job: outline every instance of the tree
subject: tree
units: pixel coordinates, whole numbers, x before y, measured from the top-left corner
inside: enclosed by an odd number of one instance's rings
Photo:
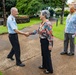
[[[33,15],[36,13],[37,13],[38,9],[39,10],[41,3],[35,0],[32,0],[28,6],[28,7],[26,11],[26,13]]]
[[[37,13],[37,12],[41,7],[42,4],[37,0],[22,0],[20,1],[18,0],[18,2],[16,6],[19,10],[20,14],[24,14],[33,15],[36,13]]]
[[[4,21],[4,25],[6,25],[6,16],[5,5],[5,0],[2,0],[3,4],[3,15]]]
[[[15,7],[16,5],[17,0],[5,0],[6,11],[10,11],[11,7]]]
[[[27,14],[26,11],[31,0],[17,0],[17,2],[16,6],[18,9],[20,14]]]
[[[43,0],[43,1],[46,5],[49,1],[50,0]]]
[[[1,6],[0,11],[3,11],[4,25],[6,25],[6,11],[10,11],[11,7],[16,6],[16,0],[0,0],[0,8]]]
[[[64,24],[63,23],[64,12],[65,2],[67,1],[63,0],[62,1],[62,7],[61,18],[60,24]]]
[[[60,24],[63,24],[64,13],[64,9],[66,5],[67,0],[60,0],[60,4],[59,5],[62,10],[61,13],[61,19]]]
[[[44,9],[47,7],[51,7],[55,8],[60,7],[62,9],[61,16],[61,23],[63,23],[63,19],[64,11],[64,6],[66,5],[66,1],[68,0],[17,0],[17,5],[16,6],[19,10],[20,14],[27,14],[32,15],[36,14],[39,10]]]
[[[17,0],[4,0],[5,2],[5,7],[6,11],[10,11],[11,7],[15,7],[17,2]],[[3,7],[3,0],[0,0],[1,2],[0,3],[0,7]],[[3,10],[2,8],[1,12]]]
[[[61,14],[61,19],[60,23],[63,24],[63,20],[64,12],[64,8],[66,4],[67,0],[43,0],[45,4],[46,2],[47,1],[52,7],[57,8],[55,7],[60,7],[62,9]]]

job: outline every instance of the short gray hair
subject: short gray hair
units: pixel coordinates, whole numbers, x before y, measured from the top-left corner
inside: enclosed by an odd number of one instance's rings
[[[15,10],[19,10],[15,7],[12,7],[10,11],[11,13]]]
[[[50,16],[50,12],[47,10],[42,10],[41,12],[43,16],[46,16],[44,17],[48,19]]]

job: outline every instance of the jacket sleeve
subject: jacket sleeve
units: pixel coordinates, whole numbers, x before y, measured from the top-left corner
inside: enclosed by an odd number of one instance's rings
[[[31,35],[36,35],[38,32],[38,30],[34,30],[34,31],[29,34]]]
[[[47,38],[49,42],[49,45],[51,45],[51,43],[53,40],[52,28],[51,22],[49,25],[48,23],[46,29],[48,36]]]

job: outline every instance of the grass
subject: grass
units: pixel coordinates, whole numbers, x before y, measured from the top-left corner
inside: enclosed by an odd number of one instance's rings
[[[61,39],[62,41],[64,38],[64,33],[66,22],[66,18],[65,16],[63,25],[61,24],[60,23],[60,19],[58,22],[58,26],[54,25],[53,26],[53,35],[57,38]]]
[[[42,21],[38,18],[34,18],[32,19],[31,19],[29,23],[18,24],[18,29],[20,30],[26,27],[34,25],[40,23]],[[0,26],[0,34],[7,33],[8,31],[7,32],[7,27],[5,26]]]
[[[61,26],[60,22],[60,20],[58,24],[60,24],[58,26],[54,25],[53,26],[53,33],[55,37],[60,39],[63,40],[64,38],[64,31],[66,20],[66,18],[64,18],[64,24],[62,25]],[[18,29],[20,30],[26,27],[36,24],[41,22],[42,21],[38,18],[34,18],[32,19],[31,19],[29,23],[18,24]],[[7,33],[7,28],[3,26],[0,26],[0,34]]]
[[[40,23],[42,21],[38,18],[34,18],[32,19],[31,19],[29,23],[18,24],[18,29],[20,30],[26,27],[27,27]]]
[[[6,26],[0,26],[0,34],[7,33],[7,30]]]
[[[59,23],[61,22],[60,21],[59,19],[58,26],[54,25],[53,26],[53,33],[54,37],[58,38],[62,40],[64,40],[64,33],[66,22],[66,17],[64,17],[64,21],[63,25]],[[76,43],[76,37],[75,39],[75,45]]]
[[[54,37],[58,38],[62,40],[64,40],[64,33],[66,22],[66,17],[64,17],[64,21],[63,25],[61,24],[60,23],[60,18],[58,22],[58,26],[55,25],[57,24],[53,25],[53,33]],[[29,23],[18,24],[18,29],[20,30],[26,27],[27,27],[40,23],[42,21],[38,18],[34,18],[32,19],[31,19]],[[7,28],[3,26],[0,26],[0,34],[7,33]],[[76,44],[76,40],[75,38],[75,42]]]
[[[0,75],[2,75],[2,72],[0,72]]]

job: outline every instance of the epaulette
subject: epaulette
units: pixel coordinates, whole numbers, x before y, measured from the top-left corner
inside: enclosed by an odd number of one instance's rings
[[[12,17],[12,21],[14,21],[14,19]]]

